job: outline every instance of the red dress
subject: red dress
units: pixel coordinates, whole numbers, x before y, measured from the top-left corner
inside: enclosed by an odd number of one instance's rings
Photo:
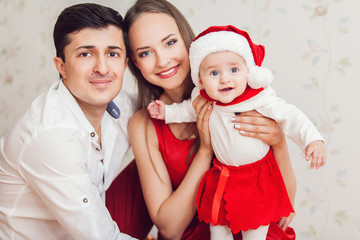
[[[167,126],[163,120],[158,120],[152,119],[158,138],[159,146],[159,150],[161,153],[167,167],[174,190],[178,187],[184,178],[194,156],[191,156],[189,163],[186,162],[189,153],[194,143],[194,140],[180,140],[175,137],[168,125]],[[184,233],[181,239],[186,240],[209,240],[210,238],[209,225],[198,220],[198,216],[196,214]],[[272,222],[271,223],[268,231],[267,240],[295,240],[295,234],[292,228],[288,228],[285,233],[276,223]],[[234,240],[242,240],[241,233],[234,235]],[[160,236],[157,236],[159,240],[164,239]]]
[[[227,226],[231,229],[233,233],[237,233],[241,230],[246,231],[250,229],[256,229],[261,225],[265,226],[274,221],[279,221],[282,216],[287,217],[293,210],[281,174],[271,148],[268,154],[262,159],[253,163],[237,167],[224,165],[215,159],[213,167],[207,171],[200,185],[197,198],[197,204],[200,220],[215,225],[222,225]]]
[[[158,120],[152,119],[153,124],[156,130],[159,146],[159,150],[161,153],[167,168],[172,184],[173,190],[176,190],[182,181],[185,176],[188,169],[193,159],[194,154],[190,157],[188,164],[187,162],[188,156],[195,142],[194,140],[180,140],[175,137],[172,132],[168,125],[167,126],[163,120]],[[210,238],[209,225],[203,222],[199,222],[197,214],[195,215],[192,221],[187,228],[182,236],[181,240],[209,240]],[[162,240],[164,239],[159,233],[158,240]]]

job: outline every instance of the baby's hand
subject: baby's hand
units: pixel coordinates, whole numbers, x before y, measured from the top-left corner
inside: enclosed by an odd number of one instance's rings
[[[312,170],[315,166],[317,169],[325,164],[326,160],[326,149],[325,145],[323,141],[318,140],[313,142],[309,143],[305,150],[306,161],[312,160],[311,161],[311,168]]]
[[[147,108],[149,113],[152,118],[164,120],[165,118],[165,105],[163,101],[159,100],[155,100],[149,104]]]

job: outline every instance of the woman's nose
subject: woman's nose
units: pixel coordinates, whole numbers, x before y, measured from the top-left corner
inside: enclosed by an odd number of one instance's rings
[[[168,66],[169,60],[170,59],[165,52],[160,52],[156,53],[156,60],[157,66],[161,67],[165,67]]]

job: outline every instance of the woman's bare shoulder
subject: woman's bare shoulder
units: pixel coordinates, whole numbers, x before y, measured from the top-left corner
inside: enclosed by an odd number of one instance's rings
[[[133,127],[131,126],[137,127],[135,126],[139,126],[139,124],[143,124],[147,123],[147,122],[149,118],[147,109],[143,108],[135,112],[130,119],[129,124],[129,128]]]
[[[148,112],[146,108],[143,108],[138,110],[132,115],[131,119],[136,119],[140,120],[142,118],[147,118],[148,114]]]
[[[151,135],[155,130],[148,113],[147,109],[143,108],[135,112],[131,118],[128,126],[129,134],[137,136],[149,134],[150,131]],[[151,139],[147,139],[148,141]]]

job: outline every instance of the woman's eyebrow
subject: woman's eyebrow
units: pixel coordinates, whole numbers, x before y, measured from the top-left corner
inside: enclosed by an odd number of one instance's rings
[[[136,52],[146,49],[151,48],[149,46],[145,46],[143,47],[138,48],[134,51]]]
[[[176,34],[169,34],[169,35],[165,37],[160,41],[163,42],[167,40],[167,39]]]
[[[176,34],[170,34],[168,35],[162,39],[161,38],[161,42],[163,42],[167,40],[169,38],[175,35]],[[147,46],[143,46],[145,47],[140,47],[135,50],[136,53],[137,51],[147,49],[151,47]]]

